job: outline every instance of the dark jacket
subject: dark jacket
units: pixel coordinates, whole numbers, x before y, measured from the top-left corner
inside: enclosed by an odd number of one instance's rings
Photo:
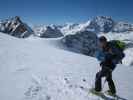
[[[96,53],[96,58],[102,63],[100,64],[104,64],[104,66],[107,66],[112,68],[110,69],[115,69],[113,68],[117,65],[116,64],[120,63],[123,57],[124,57],[124,53],[117,48],[110,42],[108,42],[106,46],[103,48],[99,48],[99,49]]]

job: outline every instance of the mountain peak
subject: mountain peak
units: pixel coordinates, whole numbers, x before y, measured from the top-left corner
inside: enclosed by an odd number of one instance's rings
[[[30,36],[32,33],[33,35],[33,32],[31,28],[26,24],[23,22],[22,21],[20,17],[18,16],[14,16],[16,17],[9,18],[1,21],[0,24],[0,32],[6,33],[7,34],[20,38],[24,38]]]

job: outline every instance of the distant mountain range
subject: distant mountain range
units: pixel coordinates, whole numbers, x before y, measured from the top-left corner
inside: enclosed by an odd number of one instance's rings
[[[123,21],[124,22],[118,22],[114,21],[111,17],[103,16],[99,16],[94,18],[93,19],[88,21],[84,23],[75,24],[74,22],[74,24],[70,23],[69,25],[69,23],[64,25],[54,25],[44,26],[46,25],[38,26],[34,27],[33,29],[35,33],[42,34],[44,33],[45,34],[46,29],[47,31],[47,27],[52,27],[50,28],[58,32],[60,31],[61,33],[65,35],[70,34],[74,34],[81,31],[91,31],[97,33],[103,33],[114,32],[118,33],[127,32],[133,31],[133,24],[128,23]]]
[[[74,34],[81,31],[90,31],[96,33],[106,33],[111,32],[120,33],[133,31],[133,24],[128,23],[123,21],[124,22],[118,22],[114,20],[110,17],[104,16],[98,16],[94,18],[93,19],[83,23],[71,23],[63,25],[52,25],[46,26],[48,25],[42,25],[36,26],[32,28],[30,27],[21,20],[20,17],[17,16],[15,17],[3,20],[0,21],[0,32],[3,32],[10,35],[20,38],[25,38],[31,36],[29,35],[33,35],[44,38],[54,38],[61,37],[68,34]]]

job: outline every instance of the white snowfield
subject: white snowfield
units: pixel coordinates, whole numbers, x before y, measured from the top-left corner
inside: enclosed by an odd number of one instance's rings
[[[102,98],[100,98],[91,94],[89,94],[89,90],[88,89],[94,86],[94,81],[96,72],[100,69],[99,64],[99,62],[94,58],[93,58],[61,49],[59,49],[58,44],[58,39],[43,39],[32,37],[29,38],[24,40],[25,39],[19,39],[0,33],[0,100],[102,100]],[[113,78],[115,81],[118,95],[122,98],[124,98],[120,100],[132,100],[133,96],[133,84],[132,86],[133,80],[133,67],[126,66],[122,65],[119,65],[116,69],[113,74]],[[105,90],[109,89],[108,88],[106,83],[104,90]],[[112,99],[108,97],[107,100],[112,100]]]

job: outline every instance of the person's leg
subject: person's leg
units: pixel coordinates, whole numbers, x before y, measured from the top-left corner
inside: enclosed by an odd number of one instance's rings
[[[101,81],[102,75],[102,71],[101,71],[96,74],[95,83],[95,90],[99,92],[101,91],[102,87],[101,83],[102,85],[102,79]]]
[[[106,76],[109,88],[112,94],[116,94],[116,90],[114,82],[112,79],[112,72],[108,72],[108,75]]]

